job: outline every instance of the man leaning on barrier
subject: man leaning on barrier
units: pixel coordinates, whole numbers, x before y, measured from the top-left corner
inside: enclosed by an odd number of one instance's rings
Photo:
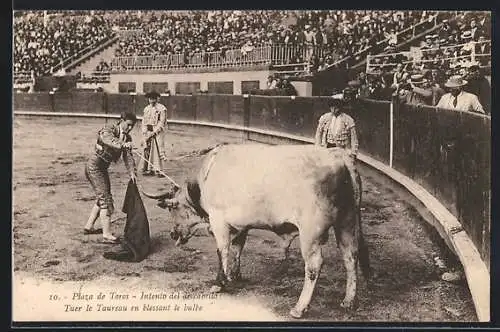
[[[356,97],[355,90],[347,88],[342,92],[344,93],[334,95],[329,101],[330,112],[325,114],[320,117],[315,137],[315,144],[321,146],[328,148],[339,147],[347,150],[350,157],[354,160],[357,158],[358,146],[358,140],[354,121],[352,117],[343,112],[344,109],[347,105],[352,103]]]

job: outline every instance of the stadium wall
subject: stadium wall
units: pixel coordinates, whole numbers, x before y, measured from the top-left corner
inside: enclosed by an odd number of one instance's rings
[[[110,83],[103,84],[101,85],[105,91],[110,93],[129,92],[120,88],[120,83],[135,83],[135,93],[141,93],[147,92],[144,90],[145,83],[164,83],[172,95],[179,94],[187,94],[198,90],[220,93],[242,95],[242,82],[258,82],[258,88],[264,88],[270,72],[269,70],[263,70],[261,71],[241,71],[202,73],[187,73],[183,72],[175,73],[121,73],[111,74],[110,79]],[[228,87],[228,82],[232,82],[232,89]]]
[[[471,113],[437,109],[432,107],[408,107],[389,102],[362,100],[349,112],[357,123],[360,143],[360,161],[390,178],[411,194],[419,203],[422,217],[436,228],[448,245],[459,257],[463,265],[480,320],[489,319],[490,206],[491,196],[490,170],[491,136],[491,118]],[[273,144],[292,143],[311,143],[319,117],[328,110],[327,103],[328,97],[285,97],[218,95],[178,95],[160,98],[168,110],[169,126],[188,125],[244,133],[244,138]],[[16,114],[32,114],[59,115],[116,117],[120,112],[131,111],[140,116],[146,103],[143,95],[94,93],[15,93],[13,103]]]

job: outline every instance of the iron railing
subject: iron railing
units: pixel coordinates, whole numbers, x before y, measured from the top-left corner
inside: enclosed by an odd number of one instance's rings
[[[251,65],[272,65],[278,67],[285,65],[291,65],[302,66],[314,55],[318,57],[324,57],[332,50],[327,46],[304,45],[284,44],[276,44],[272,45],[266,45],[244,49],[232,49],[224,51],[206,52],[195,53],[190,55],[181,53],[166,55],[126,56],[112,58],[111,65],[113,71],[142,70],[158,70],[194,68],[209,68],[232,67]]]
[[[491,50],[491,41],[485,41],[483,42],[472,42],[464,44],[446,46],[442,46],[435,48],[421,48],[416,52],[407,51],[387,54],[367,55],[366,72],[371,73],[375,70],[382,69],[386,72],[393,72],[398,63],[401,62],[403,65],[410,64],[416,65],[428,63],[437,63],[440,65],[451,64],[451,67],[464,61],[470,63],[478,61],[480,67],[485,68],[491,67],[491,51],[485,53],[478,52],[483,44]],[[466,54],[461,54],[464,50]],[[397,61],[398,57],[400,61]]]

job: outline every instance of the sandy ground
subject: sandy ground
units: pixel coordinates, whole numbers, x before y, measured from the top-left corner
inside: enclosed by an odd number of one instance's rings
[[[275,235],[265,231],[251,231],[242,255],[242,273],[245,280],[227,293],[210,298],[208,291],[216,273],[217,261],[215,242],[211,237],[200,234],[182,247],[175,247],[169,236],[170,223],[167,212],[157,207],[154,201],[143,197],[150,225],[152,248],[150,255],[140,263],[124,263],[107,260],[101,255],[115,247],[101,243],[98,235],[84,236],[82,230],[94,201],[93,193],[84,175],[84,165],[91,151],[97,131],[106,120],[26,118],[14,117],[13,178],[13,227],[14,267],[13,320],[54,320],[87,321],[122,320],[129,321],[148,320],[161,321],[184,320],[248,320],[275,321],[290,320],[288,312],[298,299],[303,281],[303,263],[296,239],[292,246],[290,263],[287,270],[280,268],[282,254]],[[434,257],[447,257],[448,253],[415,210],[388,188],[384,188],[371,178],[364,177],[364,198],[362,210],[365,237],[370,250],[371,263],[376,275],[369,288],[361,277],[359,288],[360,307],[355,312],[346,312],[339,306],[345,291],[345,271],[332,234],[324,250],[324,264],[309,311],[303,320],[318,321],[458,322],[477,321],[469,291],[465,283],[451,284],[440,280]],[[226,137],[203,136],[193,130],[188,132],[172,131],[167,134],[169,156],[174,157],[222,142],[232,141]],[[124,165],[121,161],[111,166],[110,173],[116,208],[113,226],[115,234],[122,235],[126,216],[120,211],[128,180]],[[200,157],[189,157],[166,164],[165,171],[180,184],[200,164]],[[142,292],[160,294],[161,300],[141,299]],[[167,183],[164,179],[154,179],[156,187]],[[139,133],[136,127],[133,134],[136,143]],[[184,294],[201,298],[183,298]]]

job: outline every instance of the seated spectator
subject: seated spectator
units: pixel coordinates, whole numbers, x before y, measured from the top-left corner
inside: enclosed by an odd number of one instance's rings
[[[468,83],[461,76],[455,75],[456,76],[451,76],[445,84],[445,87],[451,91],[443,95],[437,105],[437,107],[446,109],[455,110],[467,111],[472,112],[485,113],[482,106],[479,101],[476,95],[463,91],[463,87]]]
[[[281,84],[281,89],[283,89],[285,93],[285,95],[292,96],[296,96],[297,94],[297,92],[295,88],[288,79],[284,79],[282,85]]]
[[[277,83],[273,75],[269,75],[268,78],[268,79],[266,83],[266,88],[268,89],[272,89],[276,88],[276,85]]]

